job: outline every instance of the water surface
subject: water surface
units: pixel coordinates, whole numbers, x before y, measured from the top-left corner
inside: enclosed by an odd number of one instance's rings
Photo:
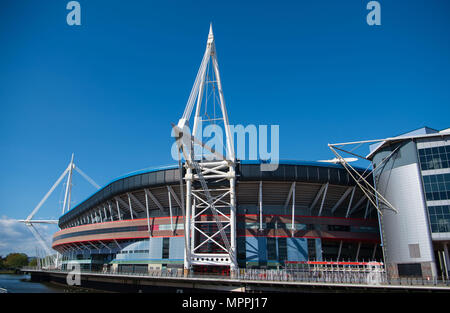
[[[70,292],[68,286],[61,286],[49,283],[43,282],[30,282],[30,275],[0,274],[0,287],[7,289],[9,293],[59,293]]]

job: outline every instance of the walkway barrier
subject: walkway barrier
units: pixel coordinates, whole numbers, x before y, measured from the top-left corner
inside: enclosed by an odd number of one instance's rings
[[[318,267],[295,269],[291,268],[285,269],[240,269],[230,276],[194,273],[190,273],[185,277],[183,270],[177,269],[172,269],[150,270],[148,272],[138,271],[100,270],[96,271],[90,270],[81,270],[81,274],[96,274],[116,276],[137,276],[157,278],[211,278],[225,281],[229,280],[252,281],[295,282],[301,282],[331,284],[371,285],[400,286],[439,286],[450,287],[450,280],[429,279],[415,278],[400,278],[396,279],[388,278],[383,268],[378,267],[368,268],[358,271],[344,266],[336,267],[330,268]],[[24,272],[37,270],[46,272],[67,273],[72,273],[68,270],[56,269],[44,269],[36,267],[24,267],[20,270]]]

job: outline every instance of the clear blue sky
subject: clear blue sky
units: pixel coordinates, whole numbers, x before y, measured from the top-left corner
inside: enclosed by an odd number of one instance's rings
[[[326,143],[379,138],[396,135],[425,125],[437,129],[450,128],[450,2],[441,0],[397,1],[380,0],[382,25],[370,27],[366,22],[368,0],[348,1],[105,1],[80,0],[82,26],[66,25],[66,0],[51,1],[33,0],[26,1],[2,0],[0,7],[0,217],[3,221],[26,217],[65,168],[73,151],[78,166],[102,185],[125,173],[147,167],[171,164],[171,122],[177,122],[183,111],[204,51],[209,25],[212,21],[225,95],[231,124],[280,124],[280,157],[286,159],[314,160],[333,158]],[[58,190],[36,218],[58,218],[62,190]],[[78,177],[74,182],[73,200],[76,205],[95,190]],[[0,255],[8,250],[4,239],[0,239]]]

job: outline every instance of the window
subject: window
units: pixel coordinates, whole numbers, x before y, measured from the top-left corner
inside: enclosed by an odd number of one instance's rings
[[[340,243],[336,241],[322,241],[322,255],[323,259],[330,260],[336,260],[337,258],[339,247]]]
[[[428,210],[429,214],[431,229],[433,233],[450,232],[450,205],[443,205],[439,206],[428,206]]]
[[[277,260],[277,251],[276,242],[276,238],[267,238],[267,246],[268,260]]]
[[[309,238],[307,239],[308,251],[308,259],[311,260],[315,260],[316,258],[316,248],[315,239],[311,239]]]
[[[342,225],[328,225],[328,230],[331,231],[350,231],[350,226]]]
[[[435,169],[450,168],[450,145],[446,145],[448,146],[443,146],[430,148],[420,149],[418,150],[419,154],[419,159],[422,170],[430,170]]]
[[[281,238],[277,238],[278,242],[278,257],[279,261],[283,261],[287,260],[287,239],[285,238],[279,237]]]
[[[398,272],[399,276],[413,276],[418,277],[422,276],[421,264],[419,263],[409,263],[407,264],[398,264]]]
[[[168,259],[169,257],[170,238],[163,238],[162,254],[162,258],[164,259]]]
[[[134,253],[149,253],[149,250],[134,250]]]
[[[420,251],[419,244],[409,244],[408,247],[409,247],[410,257],[413,258],[420,258]]]
[[[450,199],[450,172],[445,174],[427,175],[423,176],[423,182],[426,198],[427,201],[440,200],[445,200]]]
[[[245,261],[246,259],[246,237],[238,237],[237,240],[237,252],[238,250],[237,256],[238,260],[242,260]]]

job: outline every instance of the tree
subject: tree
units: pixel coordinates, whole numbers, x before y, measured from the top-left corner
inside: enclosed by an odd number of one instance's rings
[[[4,263],[6,268],[17,268],[22,267],[28,265],[28,257],[26,254],[22,253],[10,253],[6,258],[5,262]]]
[[[28,265],[29,266],[33,266],[33,267],[37,266],[37,258],[32,258],[34,259],[31,259]]]

